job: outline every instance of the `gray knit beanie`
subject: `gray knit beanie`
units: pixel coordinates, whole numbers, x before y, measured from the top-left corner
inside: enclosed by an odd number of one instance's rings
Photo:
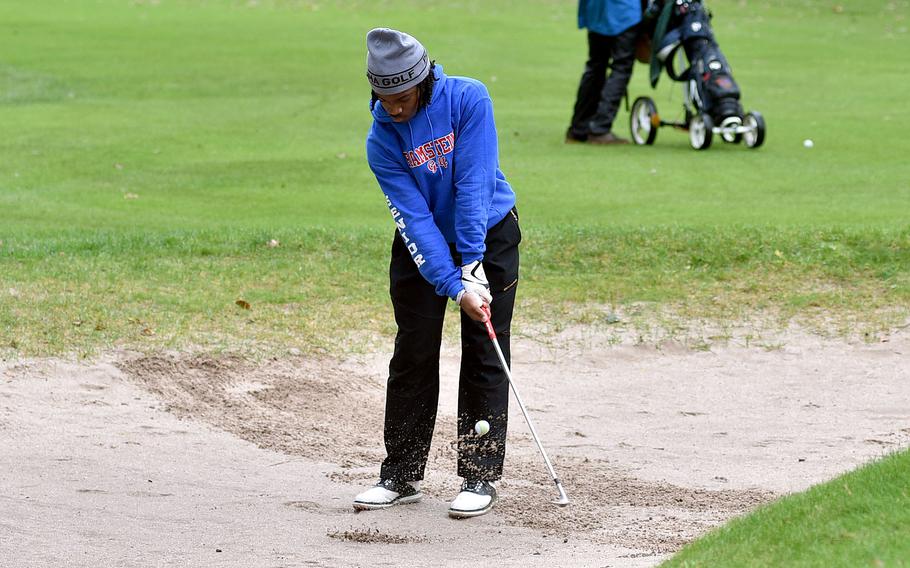
[[[375,92],[380,95],[390,95],[402,92],[420,83],[431,72],[426,50],[421,43],[408,34],[387,28],[376,28],[367,33],[366,40],[368,53],[367,58],[367,76]]]

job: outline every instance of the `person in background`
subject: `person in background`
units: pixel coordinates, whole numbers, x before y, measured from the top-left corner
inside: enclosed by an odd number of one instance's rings
[[[439,361],[444,317],[448,298],[460,305],[462,346],[457,415],[458,475],[465,479],[448,512],[451,517],[472,517],[489,512],[497,497],[495,483],[501,478],[505,453],[508,410],[508,380],[482,322],[490,319],[508,361],[510,328],[518,280],[520,233],[515,194],[499,167],[498,144],[491,97],[481,81],[446,75],[414,37],[396,30],[378,27],[367,34],[367,75],[372,87],[371,111],[374,120],[366,141],[368,163],[385,197],[396,228],[391,247],[390,293],[398,330],[387,383],[384,436],[387,455],[380,468],[379,483],[354,497],[355,510],[379,509],[422,499],[421,486],[433,434],[439,396]],[[482,420],[489,424],[488,432],[475,432],[475,425]]]
[[[613,122],[632,74],[640,23],[642,19],[642,0],[580,0],[578,8],[578,27],[587,30],[588,58],[580,82],[570,126],[566,134],[566,143],[584,142],[601,145],[614,144],[627,144],[628,140],[616,136],[612,131]]]

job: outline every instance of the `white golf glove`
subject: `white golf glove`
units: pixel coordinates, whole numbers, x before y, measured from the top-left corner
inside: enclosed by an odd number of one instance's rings
[[[461,280],[464,290],[458,294],[456,301],[459,305],[465,293],[471,292],[475,293],[489,305],[492,301],[492,297],[490,291],[490,287],[485,274],[481,261],[475,261],[461,267],[462,275]]]

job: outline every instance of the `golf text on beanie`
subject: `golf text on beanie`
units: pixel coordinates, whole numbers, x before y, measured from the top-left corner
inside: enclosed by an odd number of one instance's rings
[[[387,28],[376,28],[367,33],[366,40],[368,53],[367,58],[367,76],[375,92],[380,95],[390,95],[402,92],[417,85],[429,74],[430,68],[427,52],[421,43],[408,34]]]

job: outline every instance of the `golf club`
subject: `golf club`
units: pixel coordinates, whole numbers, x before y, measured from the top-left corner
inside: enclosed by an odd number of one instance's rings
[[[520,409],[527,423],[532,436],[544,459],[550,474],[559,492],[559,498],[552,502],[559,506],[567,506],[570,502],[568,497],[558,478],[547,454],[542,445],[519,393],[512,378],[511,372],[500,347],[491,319],[491,314],[488,308],[483,308],[487,316],[487,320],[483,322],[494,347],[513,393],[518,403]]]

